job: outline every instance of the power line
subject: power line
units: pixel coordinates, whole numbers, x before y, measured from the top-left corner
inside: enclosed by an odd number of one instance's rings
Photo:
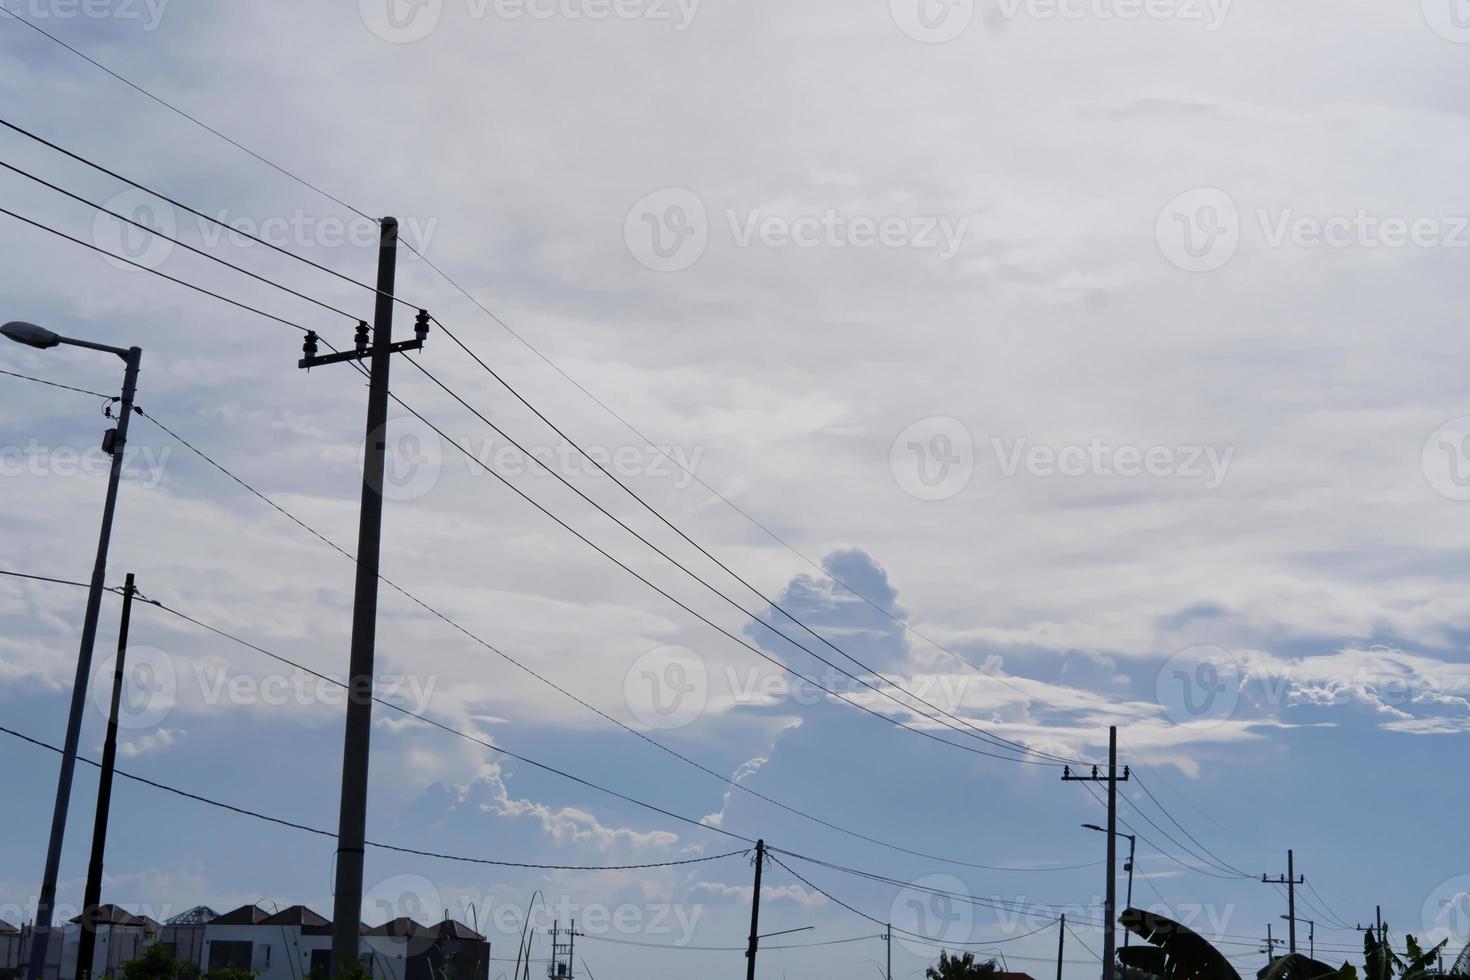
[[[852,837],[913,856],[976,869],[1011,872],[1034,871],[1061,871],[1094,866],[1097,862],[1081,865],[1040,868],[1010,868],[956,860],[915,850],[868,836],[815,816],[752,789],[684,755],[602,711],[483,639],[426,602],[385,576],[379,575],[382,581],[417,605],[516,667],[614,725],[720,781],[801,817]],[[302,529],[347,559],[357,562],[354,556],[253,486],[143,409],[137,408],[138,413],[208,464]]]
[[[1205,854],[1212,858],[1214,863],[1224,870],[1231,871],[1244,877],[1252,877],[1220,858],[1184,827],[1141,780],[1134,779],[1138,785],[1159,810]],[[1130,805],[1137,809],[1136,805],[1129,801]]]
[[[125,216],[18,167],[0,160],[0,166],[127,224],[179,246],[189,251],[263,283],[354,321],[360,321],[362,318],[251,271],[136,220]]]
[[[880,695],[884,696],[906,711],[913,711],[952,730],[956,731],[960,734],[964,734],[998,748],[1008,749],[1010,747],[1003,745],[998,745],[972,732],[961,729],[950,723],[946,722],[942,719],[930,716],[899,700],[889,693],[824,657],[782,632],[759,616],[744,608],[741,604],[701,577],[695,572],[659,547],[654,543],[609,511],[567,480],[560,474],[551,468],[546,466],[517,441],[471,405],[463,398],[431,372],[416,361],[409,361],[409,363],[457,401],[460,405],[468,410],[498,434],[505,438],[529,457],[534,460],[546,471],[609,519],[637,538],[660,556],[710,591],[745,615],[817,660],[823,664],[841,673],[845,676]],[[595,548],[611,559],[609,554],[554,516],[546,509],[512,484],[492,468],[484,465],[482,461],[477,460],[472,453],[465,452],[471,459],[475,459],[484,468],[503,483],[547,515],[551,517],[586,543]],[[636,577],[668,598],[682,606],[688,611],[702,619],[703,617],[678,601],[629,567],[618,562],[623,567]],[[981,754],[1009,761],[1042,765],[1059,765],[1065,763],[1041,762],[1022,757],[1001,756],[983,752]],[[811,683],[816,683],[793,669],[761,653],[763,657],[795,676]],[[756,649],[727,633],[725,634],[750,649]],[[857,663],[863,669],[872,671],[845,653],[843,655]],[[902,723],[883,715],[877,715],[901,725]],[[835,696],[840,696],[826,687],[822,688]],[[956,744],[943,739],[937,739],[953,746]],[[420,416],[421,421],[434,426]],[[709,620],[704,621],[713,625]],[[412,413],[412,409],[407,409]],[[461,445],[461,450],[465,451]],[[956,747],[965,747],[956,745]]]
[[[370,221],[377,221],[367,214],[275,163],[174,105],[140,86],[112,69],[104,65],[12,10],[0,7],[7,14],[121,82],[157,103],[209,132],[266,165],[339,205]]]
[[[175,277],[141,263],[116,254],[107,250],[44,224],[0,207],[0,213],[117,260],[236,307],[304,332],[310,332],[307,327],[222,295],[205,288]]]
[[[93,391],[56,382],[8,370],[0,369],[0,373],[5,375],[51,387],[91,396],[108,401],[116,401],[116,397]]]
[[[530,870],[546,870],[580,872],[645,870],[706,863],[749,854],[747,849],[709,856],[650,863],[604,866],[571,866],[514,862],[458,855],[372,841],[368,845],[384,850],[449,861]],[[115,775],[184,798],[245,816],[326,838],[336,838],[333,832],[221,801],[159,782],[115,768]],[[0,725],[0,732],[36,746],[60,754],[61,748]],[[79,755],[77,760],[100,769],[100,763]]]
[[[234,234],[236,234],[358,287],[377,293],[376,288],[275,244],[263,238],[242,230],[145,185],[84,157],[1,117],[0,125],[5,127],[73,160],[162,200],[184,211]],[[397,301],[412,306],[402,299]]]

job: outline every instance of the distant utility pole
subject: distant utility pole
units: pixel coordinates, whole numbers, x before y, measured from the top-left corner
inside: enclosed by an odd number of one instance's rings
[[[86,980],[90,977],[97,930],[96,914],[99,906],[104,856],[117,744],[118,719],[125,674],[125,661],[133,597],[136,593],[134,573],[126,573],[110,704],[102,758],[90,858],[82,908],[82,927],[79,939],[76,973],[77,980]]]
[[[887,957],[886,980],[892,980],[892,958],[891,954],[892,944],[892,929],[891,922],[885,926],[886,930],[883,938],[886,943]]]
[[[555,920],[551,932],[551,958],[547,972],[548,980],[571,980],[574,976],[574,948],[575,938],[582,934],[575,930],[575,919],[572,919],[570,929],[563,934],[559,929],[559,922]],[[558,941],[561,936],[567,937],[565,942]]]
[[[1089,782],[1107,782],[1107,873],[1104,915],[1105,923],[1103,942],[1103,980],[1114,980],[1115,972],[1116,889],[1117,783],[1131,778],[1127,766],[1120,777],[1117,771],[1117,730],[1115,725],[1109,728],[1109,756],[1106,776],[1099,774],[1098,767],[1093,765],[1091,776],[1074,776],[1069,766],[1064,767],[1062,781]]]
[[[1261,879],[1262,883],[1281,885],[1286,885],[1288,889],[1289,952],[1293,954],[1297,953],[1296,938],[1295,885],[1304,883],[1304,876],[1299,877],[1295,876],[1293,851],[1289,849],[1287,856],[1287,875],[1270,878],[1264,873]]]
[[[1266,954],[1268,958],[1268,965],[1275,960],[1274,949],[1283,941],[1273,938],[1271,923],[1268,923],[1267,930],[1267,936],[1265,949],[1261,951]]]
[[[394,217],[381,218],[375,311],[370,344],[367,323],[359,323],[354,350],[318,356],[316,332],[308,332],[298,366],[307,369],[328,364],[369,360],[369,389],[350,656],[335,884],[331,968],[335,975],[357,961],[359,949],[372,703],[374,684],[375,636],[390,365],[392,353],[421,349],[428,333],[428,314],[421,310],[416,320],[414,340],[392,342],[398,222]]]
[[[1062,980],[1064,957],[1064,949],[1066,929],[1066,915],[1062,912],[1059,922],[1058,948],[1057,959],[1057,980]]]
[[[757,841],[755,861],[754,889],[753,893],[750,935],[746,955],[748,961],[746,974],[747,980],[755,980],[756,959],[759,937],[759,914],[762,884],[762,874],[765,861],[765,845],[763,839]]]

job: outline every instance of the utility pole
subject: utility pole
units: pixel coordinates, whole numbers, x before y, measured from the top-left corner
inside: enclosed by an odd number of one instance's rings
[[[1057,959],[1057,980],[1062,980],[1064,957],[1064,948],[1066,929],[1066,917],[1065,913],[1061,913],[1059,924],[1058,946]]]
[[[892,940],[892,928],[891,923],[886,925],[886,931],[883,937],[886,943],[887,951],[887,959],[886,976],[887,980],[892,980],[892,958],[891,954]]]
[[[374,670],[376,616],[386,448],[386,431],[391,354],[422,348],[428,331],[428,314],[421,310],[416,320],[414,340],[392,342],[398,222],[391,216],[381,220],[375,311],[370,344],[367,324],[359,322],[353,350],[318,356],[316,332],[308,331],[298,366],[307,369],[328,364],[369,360],[369,386],[346,715],[332,930],[331,973],[336,974],[357,961],[359,948]]]
[[[12,321],[0,326],[0,334],[18,343],[41,349],[65,345],[112,353],[124,361],[124,377],[114,427],[103,435],[102,450],[110,456],[109,478],[104,499],[100,531],[88,591],[49,836],[34,921],[28,971],[30,980],[43,980],[52,926],[58,875],[95,642],[109,550],[130,419],[134,411],[134,401],[143,351],[135,346],[126,349],[65,337],[31,323]]]
[[[758,948],[759,914],[762,884],[762,874],[765,861],[765,845],[763,839],[759,839],[756,846],[754,886],[752,903],[751,928],[746,956],[748,961],[746,974],[747,980],[755,980],[756,956]]]
[[[1117,783],[1130,779],[1130,772],[1127,766],[1120,777],[1117,771],[1117,730],[1115,725],[1109,728],[1109,756],[1106,776],[1100,775],[1098,766],[1093,766],[1091,776],[1074,776],[1069,766],[1064,767],[1062,781],[1067,782],[1107,782],[1107,872],[1104,914],[1106,926],[1103,939],[1103,980],[1114,980],[1115,974],[1116,885]]]
[[[1268,956],[1268,965],[1275,961],[1274,953],[1275,947],[1283,941],[1273,938],[1272,928],[1270,923],[1268,923],[1267,932],[1266,947],[1263,951]]]
[[[1296,954],[1296,941],[1295,886],[1305,882],[1304,876],[1297,877],[1294,872],[1294,858],[1293,851],[1288,849],[1287,874],[1273,879],[1264,874],[1261,879],[1262,883],[1281,885],[1286,885],[1288,889],[1289,953]]]
[[[102,758],[89,866],[84,893],[81,929],[77,959],[77,980],[89,980],[97,930],[96,914],[99,906],[104,856],[117,744],[118,719],[125,674],[126,651],[133,597],[136,593],[134,574],[127,572],[123,589],[123,599],[110,705]]]

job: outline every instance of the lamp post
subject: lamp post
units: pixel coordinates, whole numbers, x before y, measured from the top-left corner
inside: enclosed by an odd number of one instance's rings
[[[1309,931],[1310,957],[1315,959],[1315,921],[1298,916],[1297,921],[1308,923]],[[1290,921],[1290,916],[1282,914],[1281,918]]]
[[[1129,854],[1125,866],[1125,870],[1128,874],[1128,882],[1125,903],[1128,908],[1132,907],[1131,896],[1132,892],[1134,860],[1136,845],[1136,835],[1114,831],[1115,836],[1128,838],[1130,845]],[[1093,824],[1083,824],[1084,829],[1107,833],[1106,828]],[[1130,931],[1125,929],[1124,936],[1124,948],[1129,948]]]
[[[116,426],[105,434],[102,448],[112,456],[99,537],[85,613],[43,877],[36,910],[28,974],[31,980],[42,980],[49,943],[59,867],[93,651],[106,570],[106,564],[129,421],[132,411],[142,351],[138,346],[125,349],[62,336],[31,323],[13,321],[0,326],[0,334],[14,341],[40,350],[65,345],[112,353],[124,361],[125,371]],[[84,929],[87,916],[84,908]]]

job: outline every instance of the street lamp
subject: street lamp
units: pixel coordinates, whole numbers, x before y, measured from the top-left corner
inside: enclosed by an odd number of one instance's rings
[[[1306,922],[1309,926],[1309,938],[1310,958],[1315,959],[1315,921],[1298,916],[1295,921]],[[1281,915],[1280,918],[1290,921],[1292,916],[1286,915]]]
[[[126,363],[116,427],[104,434],[103,449],[112,456],[98,543],[85,613],[43,879],[38,899],[28,971],[31,980],[42,980],[50,937],[60,860],[94,644],[104,585],[107,557],[128,428],[142,353],[138,346],[125,349],[62,336],[29,322],[13,321],[0,326],[0,334],[14,341],[40,350],[65,345],[113,353]],[[87,928],[90,910],[83,909],[83,929]],[[78,972],[87,973],[91,964],[78,963]]]
[[[1130,844],[1129,855],[1124,867],[1128,874],[1128,881],[1126,899],[1126,907],[1132,908],[1131,897],[1132,893],[1134,858],[1136,843],[1136,835],[1114,831],[1115,836],[1128,838]],[[1089,823],[1082,825],[1084,829],[1088,829],[1106,834],[1108,831],[1104,827]],[[1128,948],[1131,930],[1124,929],[1124,949]]]

